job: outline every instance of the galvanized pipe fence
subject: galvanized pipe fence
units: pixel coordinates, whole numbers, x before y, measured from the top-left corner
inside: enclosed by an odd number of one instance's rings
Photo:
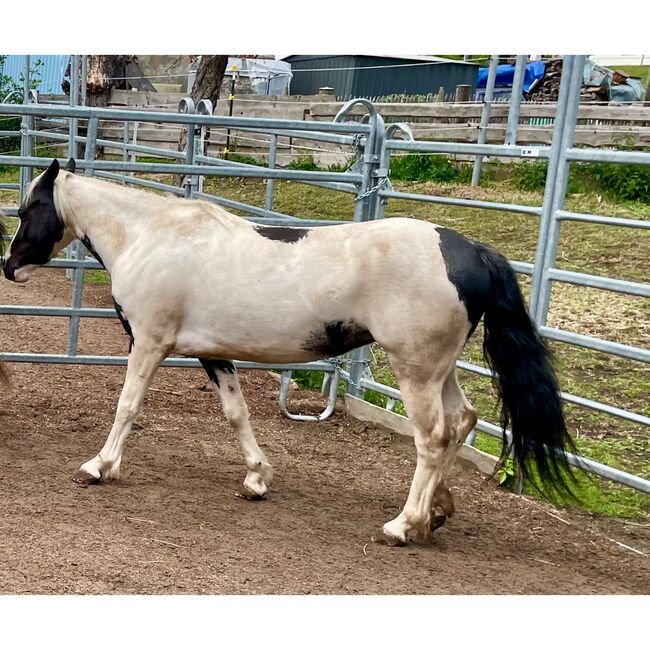
[[[388,200],[409,200],[523,214],[540,221],[535,262],[510,261],[515,271],[532,277],[529,312],[545,338],[646,363],[650,362],[650,350],[546,326],[553,283],[558,282],[650,298],[650,285],[559,269],[555,266],[561,225],[565,220],[649,230],[649,221],[564,211],[570,162],[589,161],[650,165],[650,153],[573,148],[584,56],[565,56],[553,138],[551,146],[535,147],[517,145],[518,102],[513,103],[504,145],[414,141],[407,125],[386,124],[370,101],[359,99],[346,103],[332,123],[212,116],[213,107],[206,99],[196,105],[189,99],[182,101],[177,114],[148,111],[88,108],[72,102],[70,106],[39,105],[33,92],[24,105],[0,105],[0,115],[21,115],[21,156],[0,155],[0,164],[21,167],[19,188],[13,185],[4,189],[19,189],[22,198],[33,168],[47,166],[52,159],[34,156],[34,142],[40,138],[67,143],[69,156],[83,143],[86,153],[76,166],[85,173],[135,186],[166,191],[191,199],[202,199],[246,213],[255,223],[324,226],[343,221],[302,219],[273,210],[274,180],[289,180],[355,195],[354,221],[383,218]],[[533,206],[402,192],[392,188],[389,175],[391,154],[399,152],[475,155],[478,162],[484,155],[549,161],[542,206]],[[280,408],[287,417],[304,420],[322,420],[333,412],[339,379],[344,380],[346,393],[362,398],[367,390],[386,396],[388,409],[402,398],[398,389],[374,381],[369,369],[369,347],[357,349],[344,358],[309,363],[272,365],[236,361],[237,368],[273,368],[281,370]],[[85,270],[102,268],[98,262],[88,259],[82,243],[75,243],[72,256],[52,260],[47,266],[74,270],[71,307],[0,305],[0,314],[68,317],[69,323],[67,354],[3,353],[3,359],[12,362],[99,365],[125,365],[127,356],[82,355],[77,352],[80,318],[116,318],[114,309],[82,308]],[[317,143],[333,142],[349,146],[357,161],[345,172],[288,170],[277,168],[278,137],[297,137]],[[206,130],[220,128],[270,135],[267,166],[247,164],[205,155]],[[328,397],[326,409],[318,416],[290,414],[287,405],[289,379],[294,370],[312,370],[325,373],[323,391]],[[266,178],[264,208],[204,192],[205,177]],[[129,124],[179,124],[188,131],[185,152],[131,143]],[[650,481],[583,457],[571,456],[571,464],[603,477],[650,494]],[[606,403],[563,392],[563,401],[649,427],[650,417]],[[34,117],[69,121],[69,135],[34,130]],[[125,124],[122,141],[98,138],[98,126],[103,119]],[[183,175],[183,187],[134,176],[138,173]],[[122,160],[97,160],[96,150],[104,145],[122,151]],[[459,360],[457,367],[490,378],[490,369]],[[162,366],[201,367],[195,359],[168,358]],[[480,420],[476,429],[496,437],[503,436],[499,426]],[[367,112],[361,122],[351,121],[350,113],[361,104]],[[138,155],[162,158],[176,162],[138,162]],[[86,123],[86,136],[77,135],[80,121]],[[16,215],[16,208],[5,208],[6,214]],[[467,441],[474,443],[475,431]]]

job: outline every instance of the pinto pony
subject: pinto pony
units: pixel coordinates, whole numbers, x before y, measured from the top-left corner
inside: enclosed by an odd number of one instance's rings
[[[113,299],[120,319],[132,342],[126,375],[110,435],[99,453],[80,467],[73,479],[85,485],[118,476],[125,440],[142,407],[144,396],[160,363],[171,353],[199,359],[220,397],[225,416],[239,436],[246,464],[245,497],[262,498],[272,478],[272,467],[256,441],[232,359],[269,363],[302,362],[337,356],[374,341],[385,347],[413,427],[418,462],[403,512],[383,526],[376,539],[392,545],[431,540],[431,533],[454,509],[445,481],[459,448],[476,423],[476,414],[457,383],[455,363],[482,316],[485,329],[484,352],[493,371],[502,406],[502,425],[511,427],[514,455],[526,477],[534,467],[544,487],[566,490],[567,449],[573,447],[565,426],[557,382],[547,351],[528,315],[514,272],[504,256],[451,230],[424,221],[402,218],[312,228],[256,225],[207,202],[165,197],[61,170],[57,161],[32,182],[19,213],[21,221],[5,262],[4,273],[9,280],[26,283],[35,267],[44,264],[76,237],[111,274]]]

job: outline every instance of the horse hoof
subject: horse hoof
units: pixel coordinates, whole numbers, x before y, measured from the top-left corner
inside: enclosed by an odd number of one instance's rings
[[[77,483],[81,487],[85,488],[89,486],[100,482],[101,477],[96,477],[92,475],[83,469],[78,469],[75,473],[72,478],[73,482]]]
[[[260,501],[265,499],[265,494],[260,495],[258,494],[245,493],[239,492],[235,492],[234,495],[239,498],[249,501]]]
[[[405,541],[395,536],[380,530],[376,536],[371,537],[371,541],[379,544],[388,546],[393,547],[399,547],[407,545]]]
[[[431,517],[430,526],[430,531],[432,532],[439,528],[446,522],[447,516],[445,515],[435,515]]]

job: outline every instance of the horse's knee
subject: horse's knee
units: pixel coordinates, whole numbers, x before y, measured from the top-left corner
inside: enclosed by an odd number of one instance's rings
[[[461,411],[456,411],[445,414],[445,427],[447,434],[448,441],[454,440],[458,445],[463,444],[469,434],[474,428],[478,420],[476,411],[472,408],[466,408]]]

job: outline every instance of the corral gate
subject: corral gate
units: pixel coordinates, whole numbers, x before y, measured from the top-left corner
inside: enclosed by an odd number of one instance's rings
[[[515,145],[519,106],[518,99],[511,102],[505,145],[484,145],[497,59],[492,62],[478,144],[414,141],[407,126],[396,124],[386,125],[369,100],[358,99],[346,103],[332,123],[214,116],[212,104],[205,99],[196,106],[188,99],[181,101],[178,114],[93,108],[73,105],[78,94],[79,75],[72,73],[71,106],[39,106],[36,94],[29,91],[29,56],[25,63],[24,105],[0,104],[0,116],[21,116],[20,155],[0,155],[0,164],[20,167],[20,184],[0,184],[0,189],[16,190],[21,200],[34,168],[48,165],[52,159],[34,156],[38,139],[67,142],[69,156],[77,158],[79,144],[84,146],[84,157],[76,163],[83,173],[142,187],[167,191],[188,198],[199,198],[252,215],[251,220],[268,224],[324,226],[342,222],[299,219],[273,210],[273,184],[275,179],[291,180],[351,194],[355,197],[354,221],[383,218],[386,201],[401,199],[519,213],[540,220],[535,264],[510,261],[516,272],[533,277],[529,310],[544,338],[649,363],[650,350],[546,326],[552,283],[560,282],[650,298],[650,285],[607,277],[566,271],[555,267],[560,227],[565,220],[649,230],[650,221],[564,211],[569,167],[574,160],[650,165],[650,153],[609,150],[580,149],[573,147],[584,61],[584,56],[565,56],[552,146],[530,147]],[[478,181],[482,156],[549,160],[543,203],[538,207],[394,191],[389,180],[390,159],[393,151],[475,155],[474,182]],[[361,348],[343,358],[303,364],[265,365],[237,361],[239,368],[275,368],[281,370],[280,406],[284,414],[295,419],[325,419],[334,409],[339,378],[345,382],[347,394],[362,398],[366,390],[386,395],[389,405],[400,398],[399,390],[375,381],[368,371],[368,348]],[[73,269],[72,300],[70,307],[0,305],[0,314],[68,317],[69,333],[66,354],[3,353],[3,358],[11,362],[124,365],[128,357],[79,355],[77,349],[80,318],[116,318],[115,310],[82,308],[85,270],[103,268],[87,256],[80,242],[73,243],[64,257],[51,260],[49,267]],[[357,160],[345,173],[276,169],[277,148],[294,137],[321,145],[330,143],[350,147]],[[245,164],[205,155],[205,140],[210,128],[252,133],[269,144],[268,167]],[[289,414],[286,404],[291,370],[324,371],[329,404],[319,417]],[[204,176],[267,178],[264,209],[203,192]],[[137,145],[134,136],[138,124],[180,124],[188,132],[185,152]],[[650,481],[582,457],[570,457],[571,463],[593,473],[650,494]],[[562,392],[564,401],[650,427],[650,417],[576,395]],[[133,176],[135,172],[179,174],[185,178],[182,188]],[[123,124],[123,140],[98,139],[99,122],[108,120]],[[68,125],[68,135],[33,128],[36,117]],[[96,160],[97,146],[122,150],[122,160]],[[195,359],[168,358],[164,366],[200,367]],[[500,427],[480,420],[476,429],[501,438]],[[459,368],[490,377],[488,368],[460,361]],[[137,155],[171,159],[176,162],[137,162]],[[74,56],[72,70],[81,70],[84,79],[85,57]],[[0,137],[16,136],[16,132],[0,130]],[[525,62],[518,57],[516,78]],[[10,216],[16,216],[16,207],[3,210]],[[85,124],[86,136],[79,136],[80,123]],[[475,432],[467,441],[473,444]]]

